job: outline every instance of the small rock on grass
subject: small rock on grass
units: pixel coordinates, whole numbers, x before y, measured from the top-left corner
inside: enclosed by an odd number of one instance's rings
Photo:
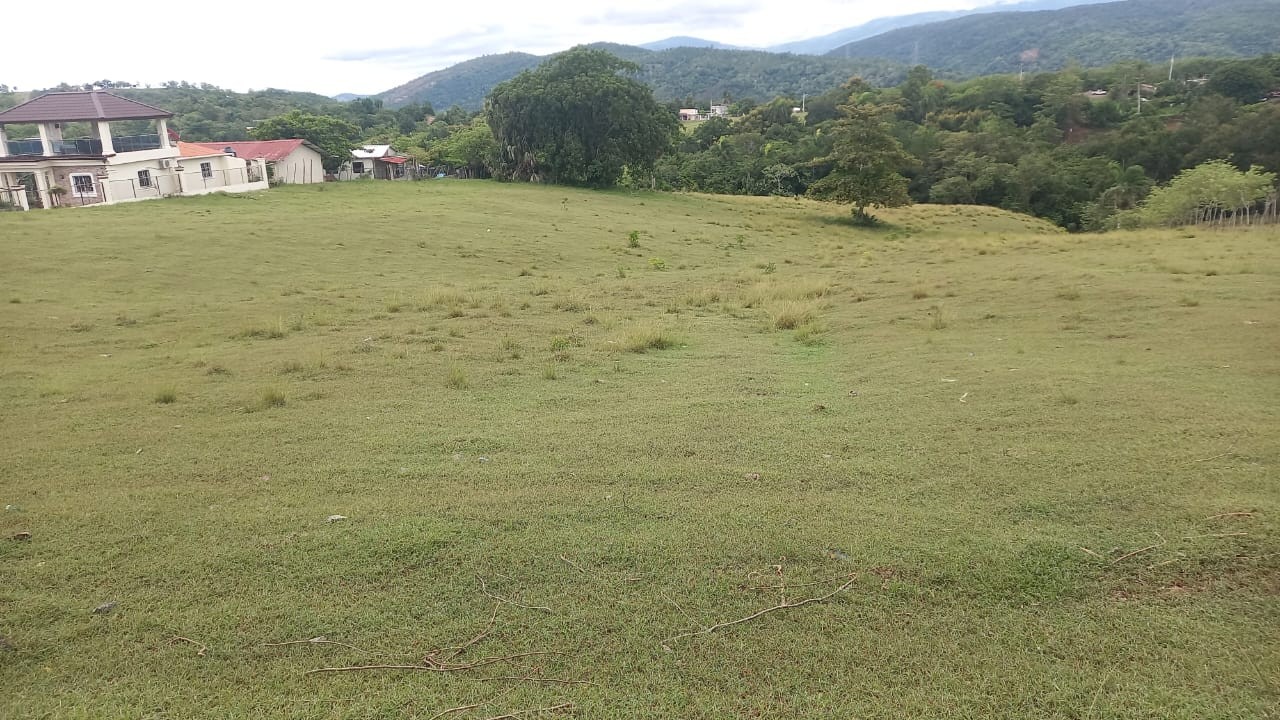
[[[331,515],[326,518],[327,522],[331,523],[346,520],[348,519],[347,516],[335,514],[336,515]]]
[[[32,537],[32,533],[27,531],[22,531],[13,535],[12,539],[16,541],[30,541]]]
[[[99,605],[92,610],[92,614],[103,615],[110,613],[117,607],[118,603],[114,601],[109,601]]]

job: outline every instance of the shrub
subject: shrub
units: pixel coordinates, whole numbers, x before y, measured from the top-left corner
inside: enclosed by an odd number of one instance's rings
[[[652,350],[663,350],[676,346],[676,341],[673,335],[655,323],[650,323],[637,326],[628,333],[621,343],[622,349],[627,352],[642,353]]]
[[[639,238],[640,232],[633,230],[629,233],[627,247],[630,248],[637,248],[641,247]]]
[[[470,382],[464,370],[459,366],[455,364],[449,366],[444,383],[446,387],[461,390],[470,388]]]
[[[282,407],[286,405],[286,397],[283,391],[276,388],[271,388],[263,391],[260,400],[259,406],[263,409]]]
[[[785,301],[772,306],[770,311],[773,324],[777,329],[784,330],[795,329],[813,321],[817,314],[818,308],[814,302]]]
[[[156,404],[171,404],[176,402],[177,396],[176,391],[172,388],[162,388],[156,392],[153,399]]]

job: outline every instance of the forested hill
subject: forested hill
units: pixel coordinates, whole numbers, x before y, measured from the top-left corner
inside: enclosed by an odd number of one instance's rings
[[[938,72],[965,77],[1018,71],[1026,58],[1026,69],[1048,70],[1064,67],[1073,62],[1088,67],[1133,60],[1167,62],[1172,55],[1210,57],[1255,56],[1280,51],[1280,3],[1275,0],[1130,0],[1073,7],[1053,11],[981,14],[896,30],[843,46],[828,54],[834,57],[878,57],[905,63],[919,62]]]
[[[706,100],[754,98],[762,101],[775,97],[822,93],[857,75],[876,85],[894,85],[905,77],[906,67],[896,62],[839,57],[805,56],[752,51],[681,47],[657,51],[627,45],[598,44],[591,46],[606,50],[641,67],[640,79],[652,87],[659,100],[677,100],[689,97]],[[427,101],[437,108],[459,105],[468,109],[480,109],[484,98],[495,85],[539,64],[547,58],[521,53],[508,53],[477,58],[428,74],[376,96],[393,107],[413,102]]]

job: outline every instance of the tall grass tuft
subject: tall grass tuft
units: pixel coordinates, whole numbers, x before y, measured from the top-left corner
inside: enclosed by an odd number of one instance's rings
[[[674,347],[677,343],[675,338],[671,333],[655,323],[645,323],[632,328],[620,343],[622,349],[627,352],[642,353],[652,350],[664,350]]]
[[[453,389],[462,390],[470,388],[471,384],[464,369],[457,364],[449,365],[444,382],[445,386]]]
[[[153,399],[156,404],[172,404],[176,402],[177,398],[177,394],[175,389],[171,387],[168,387],[157,390]]]

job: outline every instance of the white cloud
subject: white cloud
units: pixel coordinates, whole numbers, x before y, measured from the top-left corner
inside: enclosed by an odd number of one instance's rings
[[[478,55],[515,51],[544,54],[587,42],[604,41],[637,44],[673,35],[693,35],[736,45],[765,46],[820,35],[885,15],[973,7],[983,0],[899,0],[891,5],[868,0],[811,0],[789,4],[770,0],[657,0],[643,4],[615,0],[546,2],[498,0],[482,3],[425,3],[418,0],[390,0],[366,6],[348,6],[342,13],[314,12],[277,0],[226,0],[215,4],[171,3],[137,7],[128,13],[103,12],[101,2],[66,0],[58,5],[56,17],[85,17],[84,23],[54,23],[46,31],[30,33],[9,28],[0,45],[4,57],[29,60],[0,64],[0,82],[23,89],[108,79],[157,85],[168,80],[207,82],[237,90],[276,87],[325,93],[383,91],[425,73]]]

